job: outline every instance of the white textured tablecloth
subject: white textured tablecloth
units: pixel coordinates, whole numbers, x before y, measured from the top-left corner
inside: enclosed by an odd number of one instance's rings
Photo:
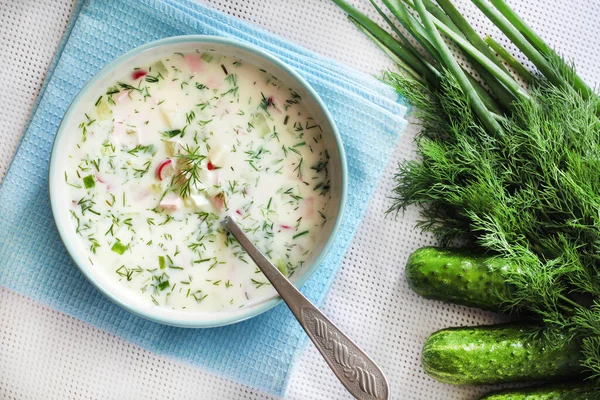
[[[413,155],[412,139],[417,128],[413,124],[399,145],[340,270],[324,305],[324,311],[377,361],[386,373],[395,399],[474,399],[484,388],[458,388],[438,383],[427,377],[420,368],[420,348],[426,337],[435,330],[448,326],[471,325],[493,322],[498,316],[476,310],[423,300],[410,291],[404,280],[403,271],[406,258],[414,249],[433,242],[430,236],[421,234],[413,228],[418,213],[413,209],[397,219],[384,217],[397,161]],[[200,370],[153,354],[104,332],[0,287],[0,399],[267,399],[267,395],[211,375]],[[0,181],[4,176],[36,99],[50,61],[67,24],[73,4],[73,0],[0,0]],[[362,36],[328,0],[229,0],[207,0],[213,7],[261,26],[292,41],[365,72],[374,74],[391,65],[375,46]],[[538,33],[569,58],[576,59],[579,72],[589,84],[599,84],[600,77],[600,0],[549,1],[513,0],[511,4]],[[309,346],[294,369],[287,397],[291,399],[350,399],[313,347]],[[466,0],[456,1],[479,31],[494,32]],[[357,4],[375,16],[367,0],[360,0]]]

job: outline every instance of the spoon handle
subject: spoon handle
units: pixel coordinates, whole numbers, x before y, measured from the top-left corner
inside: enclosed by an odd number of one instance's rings
[[[223,227],[234,236],[277,291],[294,315],[337,377],[350,393],[357,399],[388,399],[390,394],[387,379],[379,367],[350,339],[340,330],[307,299],[256,247],[232,218],[226,217],[222,222]]]

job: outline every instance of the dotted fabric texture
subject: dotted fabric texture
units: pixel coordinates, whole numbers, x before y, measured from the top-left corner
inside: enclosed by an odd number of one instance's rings
[[[422,342],[432,331],[449,326],[482,324],[499,320],[493,314],[421,299],[410,291],[404,280],[403,267],[410,251],[434,241],[413,229],[418,214],[413,208],[397,219],[384,218],[397,161],[414,155],[412,138],[417,129],[413,124],[398,144],[325,300],[323,310],[383,367],[390,381],[395,399],[474,399],[487,388],[457,388],[435,382],[421,371],[419,357]],[[0,288],[0,399],[138,399],[264,399],[270,396],[205,372],[198,368],[146,351],[119,338],[6,289]],[[6,170],[39,90],[46,70],[66,25],[66,16],[73,2],[60,0],[30,1],[0,1],[1,32],[0,57],[4,63],[0,73],[1,86],[11,88],[12,96],[0,96],[0,171]],[[369,41],[362,37],[336,8],[324,0],[294,1],[207,1],[211,6],[253,23],[305,47],[367,73],[376,73],[390,64]],[[541,6],[538,0],[511,0],[511,4],[538,33],[565,55],[576,60],[580,74],[592,85],[600,83],[600,46],[600,2],[596,0],[547,1]],[[314,348],[309,345],[294,367],[286,399],[350,399]],[[465,0],[456,2],[480,32],[495,32]],[[370,10],[368,2],[360,0],[362,10]]]
[[[271,393],[282,394],[286,387],[291,366],[307,342],[306,336],[284,304],[256,318],[227,327],[208,329],[183,329],[157,324],[135,316],[113,304],[89,284],[70,260],[56,233],[47,195],[47,167],[52,142],[62,116],[78,91],[102,66],[126,51],[145,43],[164,37],[194,34],[220,35],[248,41],[277,55],[305,77],[327,105],[339,128],[347,156],[348,172],[348,199],[340,228],[332,247],[317,271],[302,290],[316,305],[321,304],[356,229],[367,207],[368,201],[395,146],[395,142],[406,127],[406,107],[396,101],[398,97],[393,90],[372,78],[305,50],[236,18],[199,4],[185,0],[155,1],[118,0],[110,1],[89,0],[83,2],[67,34],[20,146],[0,189],[0,231],[5,233],[0,244],[0,257],[3,261],[0,284],[99,327],[156,353],[179,359]]]

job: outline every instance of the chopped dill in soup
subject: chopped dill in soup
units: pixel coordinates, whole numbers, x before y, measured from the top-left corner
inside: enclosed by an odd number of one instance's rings
[[[212,311],[242,307],[265,292],[268,282],[235,240],[224,232],[219,222],[225,214],[232,215],[256,244],[285,275],[290,276],[306,262],[325,222],[330,183],[328,168],[329,155],[322,138],[322,129],[305,110],[301,96],[283,85],[276,77],[248,63],[215,53],[178,53],[149,65],[123,72],[123,79],[117,81],[82,115],[78,133],[73,131],[73,142],[64,174],[74,229],[89,252],[89,260],[95,268],[101,268],[123,288],[158,306],[197,311]]]

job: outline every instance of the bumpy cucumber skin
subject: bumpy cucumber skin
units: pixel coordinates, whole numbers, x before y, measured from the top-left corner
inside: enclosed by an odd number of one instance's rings
[[[460,249],[450,249],[431,247],[424,247],[415,251],[409,258],[406,265],[406,279],[412,290],[424,297],[489,310],[500,311],[502,306],[499,294],[509,297],[510,287],[506,284],[503,274],[507,271],[515,268],[511,263],[500,258],[493,258],[474,255],[468,251]]]
[[[540,328],[530,325],[514,325],[504,324],[487,326],[443,329],[434,333],[426,340],[422,354],[422,364],[426,373],[439,381],[456,385],[471,385],[540,380],[580,376],[582,369],[579,363],[581,357],[579,341],[574,341],[559,348],[549,348],[545,339],[540,335],[533,335]]]
[[[600,388],[589,385],[553,385],[516,389],[508,389],[491,392],[480,398],[480,400],[596,400],[600,399]]]

